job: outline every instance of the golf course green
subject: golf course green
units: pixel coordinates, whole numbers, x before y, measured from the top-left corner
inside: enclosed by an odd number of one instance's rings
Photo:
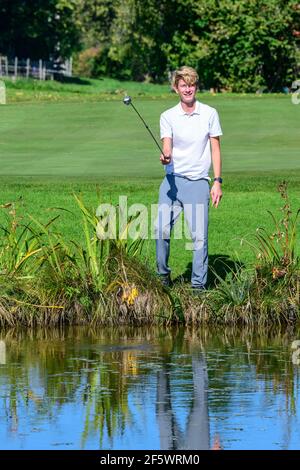
[[[128,196],[128,204],[141,203],[149,207],[157,202],[158,189],[164,173],[156,147],[141,122],[131,108],[123,105],[122,99],[126,93],[130,93],[137,108],[154,133],[159,138],[159,114],[177,103],[176,96],[161,86],[149,85],[151,91],[135,91],[134,84],[115,83],[115,90],[105,94],[105,82],[101,81],[101,94],[96,86],[93,93],[87,93],[84,85],[71,87],[65,96],[62,83],[57,88],[55,98],[51,99],[44,89],[45,97],[35,101],[32,89],[25,84],[23,91],[20,82],[13,92],[8,87],[8,104],[0,107],[0,180],[1,188],[0,205],[15,202],[18,211],[24,217],[29,214],[44,223],[59,214],[56,226],[66,239],[81,239],[77,229],[80,215],[72,193],[81,194],[86,205],[95,209],[102,202],[118,203],[119,195]],[[219,209],[210,209],[209,248],[211,266],[221,257],[226,262],[237,260],[246,267],[251,267],[255,259],[255,251],[248,243],[240,242],[245,239],[251,242],[257,228],[264,227],[271,233],[275,230],[269,211],[279,220],[282,215],[281,208],[283,203],[277,190],[278,184],[284,180],[288,183],[288,193],[293,213],[299,208],[300,194],[300,105],[293,104],[290,95],[241,95],[198,93],[198,99],[218,110],[224,135],[221,139],[223,163],[223,199]],[[173,277],[188,275],[192,253],[184,249],[185,240],[173,240],[170,263]],[[144,244],[142,256],[154,272],[155,268],[154,240],[149,240]],[[299,229],[296,248],[299,254]],[[2,221],[6,213],[4,209],[0,215]]]
[[[141,122],[131,109],[122,105],[122,94],[119,100],[92,102],[64,102],[14,103],[1,107],[0,122],[1,164],[1,175],[22,176],[62,176],[110,178],[118,178],[120,182],[137,177],[147,179],[161,176],[163,172],[158,162],[157,151]],[[298,125],[300,117],[300,106],[292,104],[291,97],[287,95],[279,96],[272,95],[242,96],[217,95],[199,94],[198,99],[217,109],[220,115],[223,131],[222,143],[225,180],[227,172],[237,172],[241,174],[250,171],[259,176],[262,172],[271,173],[275,170],[293,173],[300,168],[299,147],[300,137]],[[170,93],[170,99],[134,99],[134,103],[156,136],[160,136],[158,126],[160,113],[177,103],[176,97]]]

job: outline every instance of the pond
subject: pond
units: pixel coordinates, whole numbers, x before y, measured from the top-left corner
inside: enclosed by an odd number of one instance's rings
[[[291,342],[300,337],[300,331],[286,329],[265,331],[257,329],[199,328],[137,327],[101,328],[73,327],[73,328],[30,330],[1,330],[0,335],[0,448],[13,450],[46,449],[117,449],[121,450],[192,449],[196,450],[217,448],[228,449],[300,449],[300,397],[299,366],[292,363]]]

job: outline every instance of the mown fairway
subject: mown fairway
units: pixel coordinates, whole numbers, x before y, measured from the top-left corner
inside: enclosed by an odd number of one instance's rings
[[[56,103],[22,104],[7,105],[0,108],[0,129],[1,175],[16,175],[74,176],[118,177],[124,180],[137,176],[142,178],[159,177],[162,173],[156,149],[146,130],[131,107],[123,105],[122,100],[105,102],[77,103],[62,102]],[[291,103],[290,97],[286,96],[239,97],[198,95],[204,102],[217,108],[220,115],[224,134],[222,141],[225,179],[227,171],[236,171],[242,173],[249,170],[255,172],[279,170],[293,170],[300,169],[299,147],[300,137],[298,126],[300,119],[300,107]],[[136,105],[153,131],[158,137],[158,120],[161,112],[176,103],[175,98],[167,100],[135,100]]]
[[[62,207],[75,211],[74,215],[63,212],[57,225],[68,238],[76,238],[78,234],[78,214],[72,195],[73,191],[81,191],[87,202],[97,207],[96,186],[100,188],[101,200],[117,202],[120,194],[129,196],[128,203],[139,202],[148,205],[157,202],[157,192],[163,173],[156,149],[146,130],[132,109],[123,105],[121,101],[90,102],[26,103],[11,104],[0,108],[0,144],[1,160],[0,175],[1,187],[0,204],[16,200],[22,196],[20,214],[29,213],[44,221],[53,217],[57,210],[47,211],[49,207]],[[219,96],[199,95],[200,100],[217,108],[220,114],[223,130],[222,146],[224,165],[224,198],[219,210],[211,209],[210,230],[210,248],[211,262],[220,254],[230,259],[238,257],[247,264],[254,258],[250,248],[240,247],[240,239],[262,225],[272,228],[271,220],[266,211],[270,210],[279,216],[282,202],[276,190],[277,185],[284,177],[289,183],[289,191],[294,210],[299,207],[300,195],[300,136],[298,125],[300,118],[300,106],[293,105],[289,96]],[[158,120],[161,112],[177,102],[174,96],[169,99],[159,100],[136,99],[135,104],[154,132],[158,137]],[[183,273],[191,259],[191,252],[184,251],[184,241],[176,240],[172,247],[171,262],[176,276]],[[145,246],[145,253],[154,267],[154,240]]]

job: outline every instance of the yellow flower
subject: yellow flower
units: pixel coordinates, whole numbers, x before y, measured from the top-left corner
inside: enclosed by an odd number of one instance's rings
[[[128,306],[129,305],[133,305],[135,300],[139,293],[137,288],[133,285],[134,286],[131,286],[127,284],[123,284],[122,287],[123,291],[122,298],[122,302],[126,302]]]

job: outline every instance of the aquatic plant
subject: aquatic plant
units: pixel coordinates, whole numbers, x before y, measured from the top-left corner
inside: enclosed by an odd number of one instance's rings
[[[288,195],[288,183],[284,181],[278,185],[278,191],[283,201],[283,205],[281,208],[282,215],[279,219],[271,211],[267,211],[271,217],[274,224],[274,230],[271,234],[263,227],[258,227],[255,236],[256,243],[252,246],[256,252],[257,263],[256,264],[256,271],[258,276],[267,277],[269,281],[283,280],[287,285],[299,268],[299,256],[296,251],[298,217],[300,213],[300,208],[298,208],[294,217]]]
[[[154,274],[140,258],[143,244],[142,239],[132,239],[123,233],[116,232],[116,238],[112,239],[99,236],[99,218],[94,210],[87,207],[81,196],[74,195],[81,217],[81,222],[78,226],[78,232],[82,230],[81,242],[66,239],[56,230],[55,222],[61,215],[56,216],[46,223],[42,223],[32,216],[28,216],[29,222],[24,222],[26,216],[18,217],[15,204],[4,205],[2,209],[11,209],[7,215],[6,222],[1,228],[4,234],[0,244],[0,294],[1,298],[0,321],[12,325],[21,322],[28,325],[41,324],[98,322],[103,323],[169,321],[178,320],[179,308],[171,292],[160,285]],[[135,223],[135,216],[130,218],[124,230],[128,232],[131,224]]]
[[[6,210],[5,218],[7,223],[0,225],[1,236],[0,239],[0,275],[8,277],[31,276],[33,275],[32,258],[42,250],[39,243],[37,234],[30,224],[23,223],[22,218],[17,215],[17,203],[7,203],[0,205],[0,209]]]

